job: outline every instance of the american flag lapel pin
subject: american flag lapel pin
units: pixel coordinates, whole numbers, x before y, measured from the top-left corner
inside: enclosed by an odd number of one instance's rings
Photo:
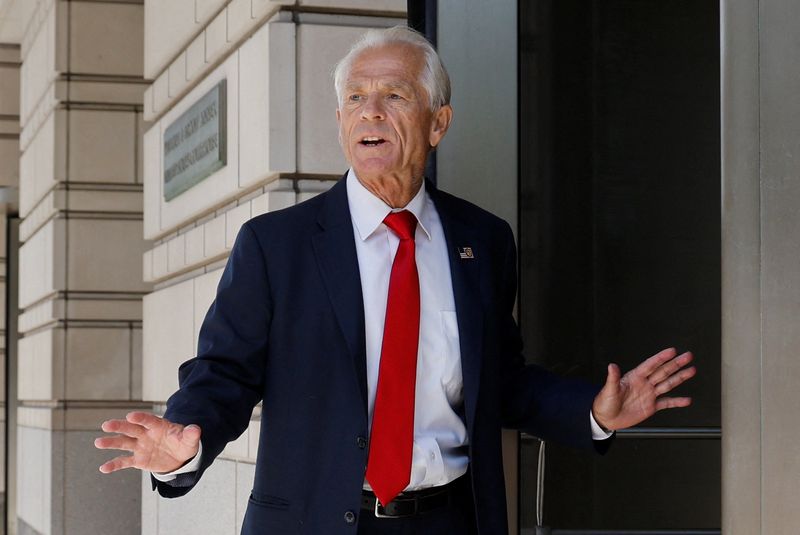
[[[459,255],[460,259],[464,260],[467,259],[473,259],[475,258],[474,253],[472,247],[459,247],[458,250]]]

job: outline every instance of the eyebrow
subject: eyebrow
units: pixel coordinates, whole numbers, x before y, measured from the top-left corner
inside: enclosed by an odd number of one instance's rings
[[[408,91],[414,93],[413,85],[400,81],[388,81],[379,83],[379,87],[383,89]],[[355,82],[349,82],[345,84],[345,91],[353,91],[361,89],[366,84]]]

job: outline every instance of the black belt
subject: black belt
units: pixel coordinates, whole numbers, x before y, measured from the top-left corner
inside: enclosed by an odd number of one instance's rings
[[[395,497],[385,508],[381,505],[372,491],[362,490],[361,506],[362,510],[373,511],[377,518],[397,518],[410,517],[430,512],[445,507],[451,502],[455,488],[454,481],[446,485],[415,491],[404,492]]]

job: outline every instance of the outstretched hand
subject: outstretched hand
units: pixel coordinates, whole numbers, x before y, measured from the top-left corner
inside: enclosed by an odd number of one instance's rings
[[[184,426],[145,412],[130,412],[125,419],[108,420],[101,425],[102,430],[116,435],[97,438],[94,443],[96,448],[132,451],[131,456],[119,456],[101,465],[99,469],[102,473],[109,473],[130,467],[148,471],[164,473],[178,469],[195,456],[199,450],[201,430],[197,425]]]
[[[696,374],[696,367],[685,367],[694,359],[691,353],[687,352],[677,356],[677,351],[673,348],[668,348],[651,357],[629,372],[622,376],[619,367],[615,364],[610,364],[605,385],[593,402],[592,412],[596,421],[607,430],[623,429],[637,425],[658,411],[664,409],[689,406],[692,402],[690,397],[661,397]]]

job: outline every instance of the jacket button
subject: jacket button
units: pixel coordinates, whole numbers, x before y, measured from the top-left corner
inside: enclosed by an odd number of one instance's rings
[[[352,511],[349,510],[344,513],[344,520],[348,525],[352,525],[355,524],[356,518],[356,514]]]
[[[357,446],[361,449],[365,449],[367,445],[367,441],[365,437],[361,436],[358,436],[356,442],[357,442]]]

